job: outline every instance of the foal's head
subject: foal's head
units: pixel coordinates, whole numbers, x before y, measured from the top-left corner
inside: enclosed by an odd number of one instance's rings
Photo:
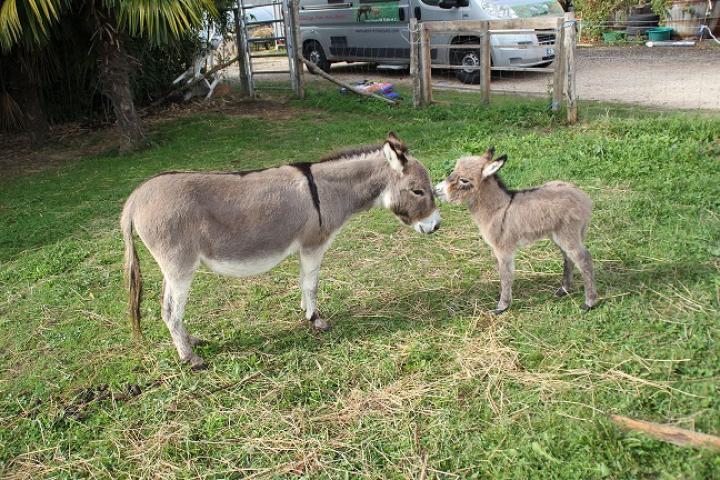
[[[504,164],[507,159],[506,154],[494,159],[495,149],[491,147],[481,156],[469,156],[463,157],[457,160],[454,170],[444,181],[439,183],[435,188],[435,192],[440,200],[455,203],[462,203],[473,197],[484,186],[484,182],[495,174]]]

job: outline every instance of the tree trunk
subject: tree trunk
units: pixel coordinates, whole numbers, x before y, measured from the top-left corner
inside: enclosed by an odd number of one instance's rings
[[[49,125],[41,101],[41,86],[39,82],[32,79],[33,75],[21,74],[20,79],[16,86],[17,89],[16,98],[23,112],[23,126],[30,135],[33,142],[39,143],[43,143],[47,140],[49,131]]]
[[[113,35],[102,35],[98,45],[99,61],[99,78],[103,94],[107,96],[111,102],[116,118],[121,137],[120,152],[129,152],[148,145],[141,121],[135,108],[130,82],[130,75],[132,68],[132,64],[122,45],[121,36],[117,33]]]

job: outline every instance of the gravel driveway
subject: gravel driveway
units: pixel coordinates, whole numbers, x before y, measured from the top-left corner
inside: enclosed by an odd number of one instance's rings
[[[705,42],[702,47],[593,47],[577,49],[577,91],[580,99],[633,104],[672,109],[702,110],[720,110],[720,47]],[[494,73],[491,85],[492,91],[538,95],[547,95],[551,88],[552,74],[544,73],[504,72],[499,75]],[[366,64],[353,64],[339,63],[332,66],[331,74],[346,81],[367,79],[381,80],[410,85],[410,78],[407,71],[378,70]],[[433,71],[433,81],[436,88],[479,89],[474,85],[465,85],[454,79],[451,72]],[[255,69],[277,70],[286,68],[286,60],[259,59]],[[316,76],[306,75],[306,81],[327,82]],[[262,75],[263,79],[278,79],[283,77]],[[229,73],[237,76],[237,68],[232,68]]]

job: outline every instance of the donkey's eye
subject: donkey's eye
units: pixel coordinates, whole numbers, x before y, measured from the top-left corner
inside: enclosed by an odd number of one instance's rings
[[[470,183],[470,181],[469,180],[464,178],[460,178],[459,180],[461,184],[462,184],[466,185]]]
[[[412,190],[412,193],[418,196],[422,196],[424,195],[424,191],[419,189],[416,189]]]

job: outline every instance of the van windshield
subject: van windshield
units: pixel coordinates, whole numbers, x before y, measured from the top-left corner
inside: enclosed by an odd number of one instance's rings
[[[480,0],[479,2],[482,7],[492,15],[501,18],[528,18],[540,16],[563,16],[564,12],[559,3],[555,0]]]

